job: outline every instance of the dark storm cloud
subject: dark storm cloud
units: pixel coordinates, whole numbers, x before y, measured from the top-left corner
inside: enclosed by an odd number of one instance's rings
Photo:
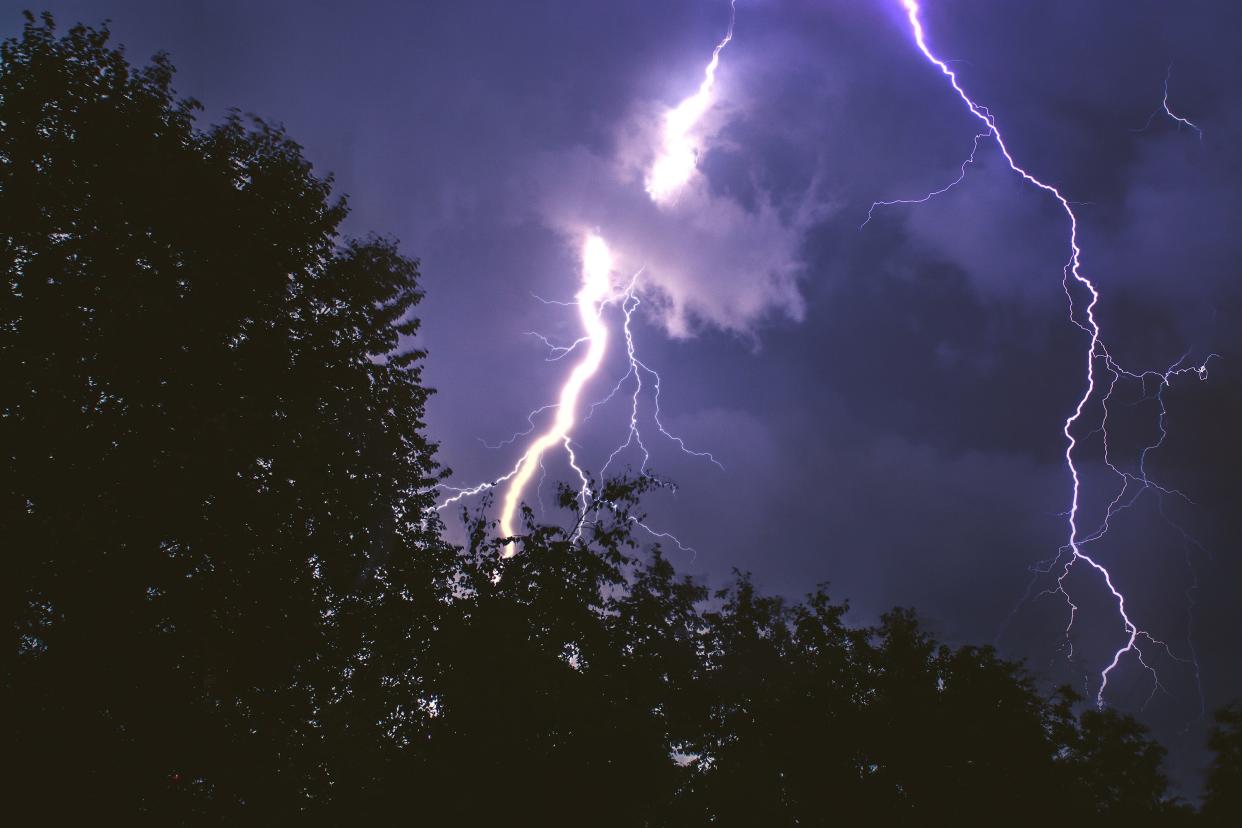
[[[462,483],[488,479],[517,455],[480,447],[522,428],[525,411],[548,402],[564,370],[524,330],[572,341],[575,318],[530,296],[569,299],[577,283],[576,228],[594,226],[620,246],[627,265],[650,265],[652,289],[636,329],[647,360],[663,372],[665,424],[720,457],[727,471],[678,454],[666,440],[653,439],[653,464],[682,487],[651,499],[652,520],[697,548],[674,560],[715,580],[733,566],[753,570],[762,585],[796,594],[825,579],[867,619],[896,602],[916,605],[954,640],[999,641],[1050,678],[1080,680],[1091,664],[1055,657],[1065,606],[1044,598],[1021,606],[1030,564],[1056,554],[1069,495],[1060,428],[1082,390],[1086,340],[1070,323],[1060,281],[1068,227],[1054,202],[1016,179],[987,141],[960,186],[932,204],[883,208],[860,230],[872,201],[916,196],[954,180],[979,126],[914,48],[895,1],[739,0],[736,37],[724,54],[699,185],[678,209],[661,211],[644,198],[639,173],[655,115],[692,91],[728,17],[725,0],[303,4],[115,2],[50,4],[61,21],[110,19],[135,58],[166,47],[179,67],[179,90],[203,99],[211,118],[233,105],[284,122],[322,172],[333,171],[354,205],[351,228],[394,233],[424,262],[433,430]],[[1163,368],[1182,354],[1220,353],[1207,383],[1183,376],[1166,394],[1171,438],[1150,457],[1150,472],[1194,497],[1195,506],[1166,498],[1166,511],[1203,543],[1189,548],[1146,492],[1108,540],[1091,548],[1114,568],[1145,623],[1186,653],[1188,560],[1198,569],[1194,630],[1208,706],[1239,693],[1238,532],[1235,425],[1242,417],[1242,301],[1238,288],[1242,60],[1235,49],[1242,11],[1235,3],[925,1],[929,37],[1001,123],[1016,157],[1078,204],[1086,271],[1104,290],[1098,310],[1111,351],[1130,366]],[[1162,736],[1185,754],[1202,732],[1176,733],[1199,707],[1189,672],[1170,665],[1171,690],[1148,709]],[[1137,447],[1154,441],[1156,403],[1131,387],[1117,416],[1128,424],[1115,459],[1133,472]],[[1121,635],[1096,584],[1082,582],[1092,620],[1078,645],[1095,659]],[[1083,436],[1092,527],[1118,482],[1102,467],[1099,435]],[[1162,117],[1152,118],[1170,62],[1172,106],[1204,128],[1204,140]],[[1151,687],[1129,664],[1117,679],[1115,701],[1138,709]],[[598,468],[604,434],[582,435]]]

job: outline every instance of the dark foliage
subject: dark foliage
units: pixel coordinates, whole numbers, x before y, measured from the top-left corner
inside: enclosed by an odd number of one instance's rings
[[[407,314],[419,297],[416,266],[387,241],[339,242],[335,230],[347,211],[280,130],[234,117],[204,134],[191,128],[192,103],[174,102],[165,58],[137,71],[106,44],[107,32],[77,27],[58,40],[49,22],[28,22],[21,40],[4,44],[0,75],[0,261],[7,283],[0,297],[0,442],[6,453],[0,485],[6,568],[2,582],[6,630],[2,693],[22,765],[9,780],[34,800],[58,805],[66,791],[97,809],[155,813],[237,805],[278,814],[318,800],[355,769],[354,752],[371,753],[406,726],[392,700],[413,695],[418,653],[404,640],[375,640],[377,615],[411,622],[423,610],[438,542],[429,515],[436,467],[421,428],[424,403],[417,352],[394,353],[399,337],[416,331]]]
[[[1215,724],[1208,743],[1214,754],[1214,759],[1208,771],[1203,813],[1210,823],[1222,825],[1237,825],[1242,822],[1242,703],[1235,703],[1217,712]]]
[[[861,817],[868,824],[1139,823],[1187,817],[1167,796],[1161,750],[1131,718],[1086,710],[1068,688],[1043,696],[1022,669],[988,649],[937,644],[907,610],[892,611],[876,628],[853,628],[822,587],[797,604],[761,594],[744,574],[715,594],[676,573],[658,549],[639,550],[630,533],[647,479],[608,483],[572,531],[527,522],[519,556],[506,559],[490,525],[474,518],[464,547],[446,543],[432,501],[440,472],[424,433],[420,351],[398,349],[416,332],[417,266],[387,240],[344,241],[336,233],[346,210],[279,128],[234,116],[204,133],[193,128],[194,103],[175,101],[166,59],[136,71],[99,31],[78,27],[57,38],[50,20],[32,20],[0,56],[0,389],[0,535],[4,540],[3,610],[7,633],[0,682],[9,754],[6,810],[55,824],[84,813],[94,822],[328,824],[828,825]],[[1238,815],[1239,715],[1221,715],[1206,813],[1230,825]]]

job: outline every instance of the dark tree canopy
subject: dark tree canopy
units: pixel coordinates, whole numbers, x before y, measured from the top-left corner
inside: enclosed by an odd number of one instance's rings
[[[203,133],[192,126],[193,103],[174,100],[166,58],[137,70],[106,43],[107,31],[77,27],[57,39],[49,22],[28,22],[21,40],[4,43],[0,71],[0,257],[7,285],[0,297],[0,441],[7,455],[0,486],[6,554],[4,707],[14,715],[23,790],[55,801],[65,786],[120,808],[159,811],[162,797],[186,792],[256,805],[322,795],[342,739],[367,744],[404,721],[368,721],[358,710],[404,688],[386,684],[411,680],[368,658],[375,613],[398,614],[427,582],[408,573],[435,552],[432,447],[421,434],[424,403],[417,352],[395,352],[400,337],[416,332],[417,266],[387,241],[344,242],[336,234],[346,210],[281,130],[235,116]]]
[[[895,610],[874,627],[854,627],[821,587],[798,603],[762,594],[743,573],[717,593],[676,573],[657,547],[641,549],[631,534],[649,478],[608,482],[570,529],[526,522],[520,555],[506,560],[490,523],[467,515],[465,545],[448,544],[433,504],[440,473],[423,421],[422,353],[407,346],[417,329],[418,267],[389,240],[346,241],[337,234],[346,209],[281,129],[235,115],[202,132],[194,124],[195,103],[175,99],[166,58],[135,70],[100,30],[77,27],[58,37],[50,19],[33,20],[0,53],[0,374],[0,524],[6,556],[1,586],[7,633],[0,683],[9,751],[6,808],[55,824],[78,812],[102,823],[732,825],[1087,823],[1129,825],[1185,819],[1160,770],[1163,751],[1132,718],[1080,708],[1072,690],[1045,691],[989,648],[941,646],[908,610]],[[1239,718],[1235,709],[1221,716],[1207,810],[1225,824],[1238,814]]]
[[[1235,703],[1217,712],[1214,727],[1209,740],[1209,745],[1214,754],[1214,759],[1208,770],[1204,814],[1212,824],[1227,825],[1236,825],[1242,822],[1242,703]]]

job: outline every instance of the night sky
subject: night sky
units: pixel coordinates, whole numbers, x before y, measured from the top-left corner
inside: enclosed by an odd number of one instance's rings
[[[204,103],[204,125],[234,107],[282,124],[352,203],[348,232],[390,234],[423,263],[422,346],[429,348],[430,430],[460,486],[496,477],[516,461],[522,444],[486,449],[525,427],[526,412],[553,401],[570,361],[552,362],[532,330],[564,343],[578,336],[576,312],[535,299],[570,300],[578,287],[581,232],[594,229],[608,240],[626,273],[645,266],[635,332],[644,360],[661,373],[664,424],[694,449],[714,452],[724,472],[647,429],[652,469],[681,487],[649,497],[650,522],[696,551],[667,550],[678,568],[720,585],[733,567],[752,571],[762,588],[797,596],[826,580],[863,624],[894,604],[917,606],[936,634],[951,642],[994,643],[1048,682],[1070,681],[1089,694],[1125,633],[1099,578],[1083,568],[1069,579],[1080,607],[1070,659],[1063,644],[1068,608],[1031,569],[1066,542],[1070,486],[1062,425],[1084,390],[1087,337],[1070,322],[1061,280],[1069,227],[1057,203],[1010,172],[992,142],[983,140],[962,184],[928,204],[883,208],[860,230],[872,201],[915,197],[954,180],[980,126],[915,46],[897,0],[739,0],[734,41],[724,50],[693,189],[670,210],[656,207],[643,190],[642,172],[663,112],[693,92],[729,18],[728,0],[565,0],[308,3],[98,1],[48,4],[60,24],[105,20],[136,63],[164,48],[178,68],[177,91]],[[1192,791],[1205,727],[1201,714],[1242,693],[1237,424],[1242,423],[1242,294],[1235,270],[1241,261],[1242,5],[1227,0],[1178,2],[924,0],[928,39],[976,100],[990,108],[1018,162],[1071,198],[1080,221],[1083,268],[1103,294],[1096,311],[1110,353],[1132,371],[1211,361],[1207,380],[1182,374],[1163,393],[1169,437],[1146,457],[1149,478],[1193,501],[1146,489],[1089,551],[1111,570],[1132,617],[1186,662],[1156,655],[1164,692],[1130,655],[1112,675],[1106,701],[1141,716],[1173,752],[1176,773]],[[1110,413],[1110,458],[1136,475],[1139,451],[1159,438],[1158,384],[1120,383]],[[1083,526],[1094,530],[1122,481],[1104,467],[1097,397],[1080,426]],[[602,410],[575,435],[585,467],[597,471],[624,429],[625,403]],[[625,368],[617,342],[587,400],[602,398]],[[1202,137],[1159,111],[1167,71],[1170,107],[1202,128]],[[0,32],[14,35],[22,23],[14,5]],[[549,479],[571,479],[558,456]]]

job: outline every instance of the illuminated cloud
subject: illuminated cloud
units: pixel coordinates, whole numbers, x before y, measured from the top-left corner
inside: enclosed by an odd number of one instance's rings
[[[697,164],[702,151],[701,139],[695,132],[714,101],[716,78],[722,50],[731,42],[735,22],[736,8],[734,3],[731,8],[728,28],[724,37],[716,46],[704,71],[704,77],[696,92],[663,115],[662,131],[659,149],[646,177],[646,190],[653,200],[661,204],[668,204],[676,201],[697,171]]]
[[[734,194],[718,190],[701,170],[695,170],[675,189],[661,190],[668,198],[654,199],[644,172],[663,156],[657,133],[642,123],[650,124],[649,107],[635,114],[622,130],[614,157],[604,157],[581,146],[563,154],[544,156],[521,189],[536,194],[537,211],[544,222],[569,238],[579,238],[584,229],[605,231],[622,272],[644,268],[642,285],[668,334],[678,337],[690,336],[700,325],[752,336],[758,323],[774,315],[801,320],[805,306],[799,286],[802,272],[799,249],[806,230],[828,209],[820,200],[814,170],[807,170],[806,190],[791,200],[764,191],[755,176],[750,176],[754,198],[745,203]],[[736,108],[718,106],[701,120],[699,159],[714,146],[723,146],[717,135]]]

